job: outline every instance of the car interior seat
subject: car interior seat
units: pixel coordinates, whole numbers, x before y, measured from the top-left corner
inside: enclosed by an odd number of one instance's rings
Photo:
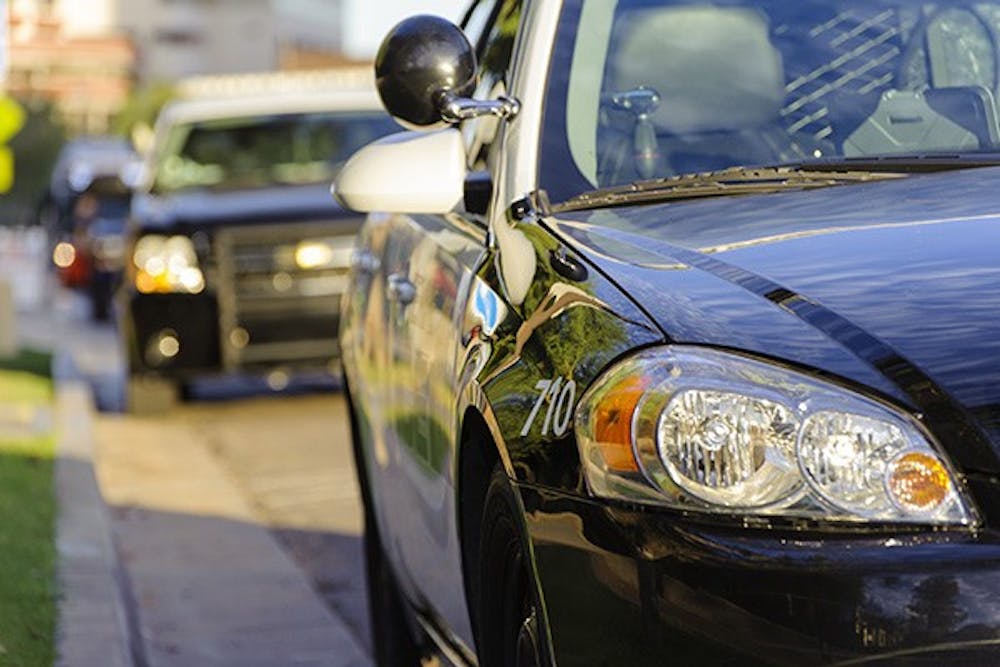
[[[738,164],[769,164],[792,161],[811,155],[820,148],[814,139],[791,136],[781,123],[780,110],[785,99],[785,76],[781,54],[770,40],[767,19],[751,9],[699,6],[637,11],[619,21],[619,27],[612,36],[602,99],[638,90],[652,90],[659,96],[659,106],[645,115],[655,132],[660,163],[659,176],[715,170]],[[603,108],[598,140],[598,182],[627,182],[636,171],[633,156],[637,142],[622,139],[630,130],[638,136],[641,123],[621,108]]]
[[[845,139],[842,149],[844,155],[849,157],[870,155],[972,150],[995,145],[997,140],[997,127],[996,108],[992,97],[986,89],[980,86],[901,90],[891,89],[884,92],[875,111]]]
[[[936,11],[920,21],[910,38],[893,88],[884,91],[874,112],[844,140],[843,149],[844,155],[855,156],[942,150],[972,150],[996,146],[1000,138],[996,97],[998,90],[998,45],[995,30],[972,9],[953,7]]]

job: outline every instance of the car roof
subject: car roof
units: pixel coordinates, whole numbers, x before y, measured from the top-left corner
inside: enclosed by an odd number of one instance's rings
[[[109,176],[117,176],[128,163],[137,159],[136,154],[126,140],[118,137],[104,136],[85,136],[70,140],[63,147],[53,168],[50,180],[50,193],[56,197],[67,197],[73,192],[79,192],[85,189],[97,178]]]
[[[342,91],[335,93],[317,93],[265,96],[255,96],[171,102],[162,110],[159,122],[172,125],[178,123],[204,121],[266,114],[299,113],[330,111],[381,111],[381,106],[377,96],[374,91]]]
[[[354,111],[380,111],[382,107],[374,83],[374,76],[370,67],[339,70],[322,70],[307,72],[248,74],[192,78],[181,83],[178,88],[181,98],[166,105],[159,116],[158,123],[168,125],[267,114]]]

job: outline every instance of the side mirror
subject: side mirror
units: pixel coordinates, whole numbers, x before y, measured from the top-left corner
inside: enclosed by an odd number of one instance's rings
[[[466,157],[461,132],[453,127],[430,133],[404,132],[385,137],[361,149],[350,158],[336,177],[331,190],[336,199],[348,209],[362,212],[413,213],[444,214],[454,209],[462,201],[466,172]]]
[[[474,51],[461,29],[443,18],[420,14],[405,20],[395,26],[384,39],[376,56],[375,66],[376,86],[385,107],[391,115],[406,126],[420,128],[439,126],[441,122],[451,123],[486,115],[510,117],[518,111],[519,106],[515,100],[504,98],[492,101],[475,101],[470,98],[476,86],[476,59]]]

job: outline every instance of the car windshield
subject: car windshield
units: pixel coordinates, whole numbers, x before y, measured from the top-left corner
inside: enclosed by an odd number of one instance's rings
[[[326,182],[332,179],[337,166],[362,146],[400,128],[382,112],[328,113],[284,114],[217,120],[176,125],[171,130],[155,167],[154,192],[163,193],[189,188],[210,188],[223,190]]]
[[[996,151],[999,139],[997,102],[1000,47],[1000,1],[824,0],[721,0],[717,2],[654,0],[568,0],[562,15],[548,83],[540,169],[540,186],[555,203],[591,190],[645,180],[744,166],[815,163],[882,156],[955,156]]]

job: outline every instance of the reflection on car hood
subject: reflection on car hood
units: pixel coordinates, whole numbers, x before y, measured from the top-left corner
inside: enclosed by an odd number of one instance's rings
[[[218,192],[205,189],[192,189],[161,196],[149,194],[138,195],[133,203],[132,217],[141,228],[164,228],[189,224],[201,226],[217,223],[259,223],[314,220],[326,220],[353,215],[340,207],[329,193],[329,183],[315,185],[261,188]]]
[[[584,253],[610,275],[656,320],[671,340],[737,348],[809,366],[871,387],[919,411],[948,445],[966,469],[998,470],[996,451],[1000,453],[1000,197],[1000,168],[916,176],[900,181],[834,187],[824,190],[620,208],[568,214],[547,222],[561,234],[572,237]]]

